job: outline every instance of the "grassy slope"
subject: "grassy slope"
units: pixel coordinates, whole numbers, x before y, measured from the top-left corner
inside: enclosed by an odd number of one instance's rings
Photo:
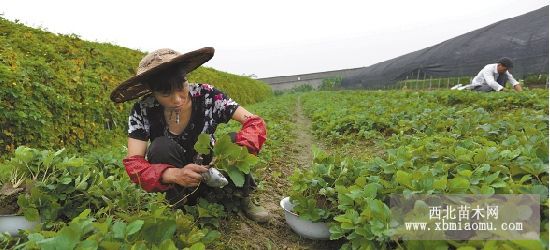
[[[5,154],[13,151],[17,146],[24,145],[41,148],[53,148],[66,147],[72,150],[85,150],[118,141],[124,141],[127,117],[131,103],[116,105],[109,100],[109,94],[115,86],[135,73],[135,67],[145,53],[139,51],[104,43],[89,42],[82,40],[75,35],[60,35],[28,27],[0,18],[0,111],[0,158],[6,158]],[[209,83],[224,91],[240,104],[251,104],[265,99],[271,95],[270,88],[259,81],[246,77],[238,76],[208,68],[201,67],[189,76],[192,81]]]

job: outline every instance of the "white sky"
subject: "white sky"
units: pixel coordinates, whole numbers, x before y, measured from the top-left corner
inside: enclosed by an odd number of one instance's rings
[[[432,0],[400,1],[382,0],[368,1],[334,0],[330,1],[288,0],[267,1],[255,0],[216,0],[198,1],[136,0],[52,1],[36,0],[0,0],[0,13],[9,20],[19,19],[22,23],[34,27],[41,27],[51,32],[67,34],[73,33],[88,41],[106,42],[134,49],[149,51],[165,47],[185,52],[207,46],[215,46],[216,54],[212,60],[204,65],[220,70],[239,75],[255,74],[259,77],[300,74],[367,66],[427,47],[506,18],[511,18],[548,5],[548,0],[462,0],[454,1]]]

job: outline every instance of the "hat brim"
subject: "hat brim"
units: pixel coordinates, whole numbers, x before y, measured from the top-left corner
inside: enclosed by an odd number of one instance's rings
[[[162,70],[174,66],[179,65],[186,74],[194,70],[212,58],[214,54],[214,48],[210,47],[205,47],[200,49],[183,54],[176,57],[169,61],[161,63],[155,67],[150,69],[143,73],[130,78],[120,84],[111,92],[110,99],[116,103],[120,103],[135,99],[147,94],[152,93],[144,80]]]

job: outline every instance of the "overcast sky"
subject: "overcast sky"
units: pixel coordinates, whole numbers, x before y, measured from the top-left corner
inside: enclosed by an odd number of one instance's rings
[[[506,18],[511,18],[548,5],[548,0],[470,0],[448,1],[437,0],[413,1],[360,1],[336,0],[329,1],[279,0],[275,1],[243,0],[174,1],[158,0],[152,1],[100,0],[88,1],[0,0],[0,13],[9,20],[19,19],[22,23],[34,27],[41,27],[54,33],[75,34],[86,40],[110,43],[143,51],[150,51],[167,46],[181,52],[185,52],[207,46],[215,47],[216,53],[213,59],[204,65],[234,74],[264,77],[309,73],[367,66],[427,47]]]

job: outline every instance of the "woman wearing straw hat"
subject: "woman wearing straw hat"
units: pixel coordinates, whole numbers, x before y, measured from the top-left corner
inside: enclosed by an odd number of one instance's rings
[[[128,155],[123,161],[126,170],[132,181],[139,184],[145,190],[151,192],[165,191],[168,201],[180,208],[182,199],[189,203],[194,203],[198,197],[215,188],[210,188],[201,183],[204,173],[208,171],[206,166],[212,159],[207,155],[201,162],[197,162],[197,153],[193,147],[200,133],[208,133],[214,143],[214,133],[219,123],[227,123],[231,118],[243,124],[241,130],[232,136],[234,142],[247,148],[250,153],[258,154],[266,138],[265,122],[258,116],[252,114],[223,93],[208,84],[191,84],[187,82],[186,75],[213,57],[214,49],[208,46],[188,53],[182,54],[170,49],[160,49],[146,55],[139,63],[137,74],[119,85],[111,94],[111,100],[120,103],[142,97],[134,105],[129,117],[128,140]],[[254,204],[250,198],[250,194],[256,186],[251,176],[247,174],[243,188],[237,188],[232,184],[227,187],[237,190],[241,197],[240,206],[248,217],[258,222],[265,222],[269,220],[269,215],[265,209]],[[187,198],[182,198],[190,195],[197,187],[199,191]]]

